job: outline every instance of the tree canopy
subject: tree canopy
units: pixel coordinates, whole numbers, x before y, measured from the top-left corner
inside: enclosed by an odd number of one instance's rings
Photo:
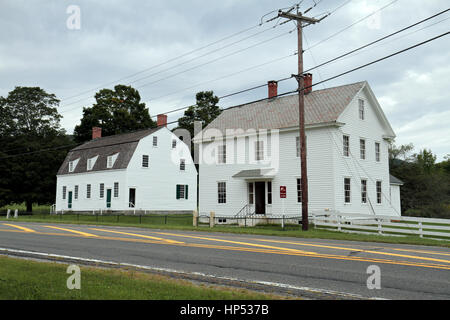
[[[96,103],[91,107],[83,108],[83,116],[79,125],[75,126],[74,133],[74,140],[80,143],[90,140],[92,136],[92,127],[102,127],[102,136],[107,136],[117,134],[124,133],[141,129],[156,127],[156,123],[151,119],[148,109],[145,104],[141,102],[141,98],[138,91],[130,86],[120,85],[115,85],[114,90],[108,89],[103,89],[95,94]]]
[[[25,202],[30,212],[33,203],[54,203],[57,170],[67,154],[67,150],[74,146],[73,142],[66,136],[65,132],[60,126],[61,115],[57,111],[59,101],[54,94],[49,94],[39,87],[16,87],[6,98],[0,96],[0,141],[1,145],[0,158],[0,205]]]
[[[178,128],[183,128],[189,131],[192,138],[194,134],[194,121],[201,121],[203,129],[210,123],[218,116],[219,116],[222,110],[217,104],[219,102],[219,98],[214,95],[213,91],[204,91],[196,93],[196,104],[188,108],[184,113],[183,117],[179,118],[178,123]]]

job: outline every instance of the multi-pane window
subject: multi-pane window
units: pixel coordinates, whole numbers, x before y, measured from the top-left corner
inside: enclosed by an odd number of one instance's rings
[[[249,204],[254,204],[254,184],[253,182],[249,182],[248,184],[248,188]]]
[[[264,141],[256,141],[255,144],[255,158],[257,161],[260,160],[264,160]]]
[[[157,140],[158,137],[157,136],[153,136],[153,146],[156,147],[157,146],[157,142],[158,138]]]
[[[112,168],[113,166],[113,156],[108,156],[107,159],[107,168]]]
[[[142,158],[142,167],[147,168],[149,167],[149,155],[143,155]]]
[[[349,137],[348,135],[344,135],[343,138],[343,155],[345,156],[349,156]]]
[[[361,202],[363,203],[367,203],[367,180],[365,179],[361,179]]]
[[[100,198],[104,198],[104,183],[100,183],[99,190],[99,194]]]
[[[351,201],[351,189],[350,178],[344,178],[344,199],[345,203],[350,203]]]
[[[383,182],[379,181],[376,181],[376,189],[377,203],[380,204],[381,204],[382,200],[382,190],[381,183]]]
[[[366,141],[364,139],[360,139],[360,159],[363,159],[363,161],[366,157]]]
[[[176,199],[188,199],[188,185],[176,185]]]
[[[62,199],[65,200],[66,198],[67,187],[65,186],[63,186],[62,189]]]
[[[377,162],[380,162],[380,143],[376,142],[375,143],[375,158]]]
[[[300,203],[302,202],[302,187],[301,178],[297,178],[296,181],[297,179],[297,202]]]
[[[115,198],[119,197],[119,184],[120,183],[116,182],[114,184],[114,196]]]
[[[77,200],[78,198],[78,193],[79,189],[78,185],[75,185],[74,188],[74,199]]]
[[[183,171],[185,170],[185,159],[180,159],[180,170]]]
[[[226,162],[226,145],[224,144],[218,146],[218,163],[223,164],[227,163]]]
[[[69,170],[68,168],[69,172],[73,172],[74,170],[74,163],[75,162],[71,161],[69,163]]]
[[[91,184],[87,184],[86,193],[86,198],[89,199],[91,198]]]
[[[365,117],[364,110],[365,112],[364,107],[364,100],[360,99],[358,100],[359,102],[359,119],[364,120]]]
[[[267,183],[267,202],[268,204],[272,204],[272,183],[273,182],[269,181]]]
[[[226,182],[218,182],[218,203],[226,203]]]
[[[174,138],[172,141],[172,148],[176,148],[177,142]]]

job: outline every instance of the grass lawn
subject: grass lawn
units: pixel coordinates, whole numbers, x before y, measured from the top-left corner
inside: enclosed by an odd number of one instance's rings
[[[241,227],[230,225],[217,225],[213,228],[209,228],[209,225],[201,224],[197,227],[192,227],[192,215],[170,215],[166,216],[162,215],[132,216],[116,216],[72,215],[68,214],[60,215],[44,215],[36,214],[34,215],[25,215],[21,216],[17,219],[11,219],[7,221],[18,221],[63,223],[93,225],[127,226],[156,229],[169,229],[212,232],[221,232],[243,234],[253,234],[277,236],[285,236],[301,238],[313,238],[378,242],[384,243],[405,244],[437,246],[446,247],[450,247],[450,241],[442,240],[434,240],[412,235],[399,237],[393,236],[382,236],[375,234],[357,234],[326,230],[314,229],[311,225],[308,231],[302,231],[300,225],[286,225],[284,231],[280,225],[263,225],[252,227]],[[0,220],[6,221],[5,217],[1,215]]]
[[[141,300],[145,299],[156,300],[192,300],[196,299],[203,300],[256,299],[280,299],[280,296],[259,293],[246,290],[202,285],[195,285],[187,281],[174,279],[164,276],[147,273],[114,269],[99,269],[81,266],[81,289],[68,290],[66,284],[69,276],[66,272],[68,265],[64,264],[34,261],[0,256],[0,299],[41,300],[54,300],[81,299],[92,300],[127,299]]]

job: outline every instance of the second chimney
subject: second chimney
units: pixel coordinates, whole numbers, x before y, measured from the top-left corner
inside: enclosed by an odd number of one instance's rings
[[[268,81],[268,99],[273,98],[277,96],[277,81],[275,81],[271,80],[273,81]]]
[[[158,127],[163,126],[167,127],[167,115],[163,114],[158,114],[157,117],[157,125]]]
[[[98,127],[93,127],[92,130],[92,139],[97,139],[102,137],[102,128]]]
[[[312,90],[312,75],[311,73],[308,73],[304,74],[304,94],[307,94],[311,92]]]

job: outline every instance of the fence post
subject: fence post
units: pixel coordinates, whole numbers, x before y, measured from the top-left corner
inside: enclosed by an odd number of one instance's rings
[[[10,217],[10,209],[7,209],[7,212],[6,219],[9,219]]]
[[[283,230],[284,228],[284,217],[286,216],[282,215],[282,223],[281,224]]]
[[[378,234],[382,235],[380,234],[382,234],[382,230],[381,219],[377,219],[378,223]]]
[[[197,210],[194,210],[193,213],[193,225],[194,227],[198,227],[198,214]]]
[[[164,216],[165,220],[164,218],[164,224],[167,224],[168,215],[166,215]]]
[[[14,214],[14,218],[18,218],[18,209],[15,209]]]
[[[215,223],[215,212],[212,212],[211,210],[210,215],[210,228],[213,228]]]
[[[422,239],[423,237],[423,232],[422,223],[420,220],[419,225],[419,235]]]
[[[341,216],[337,215],[336,216],[338,228],[338,231],[341,231]]]

